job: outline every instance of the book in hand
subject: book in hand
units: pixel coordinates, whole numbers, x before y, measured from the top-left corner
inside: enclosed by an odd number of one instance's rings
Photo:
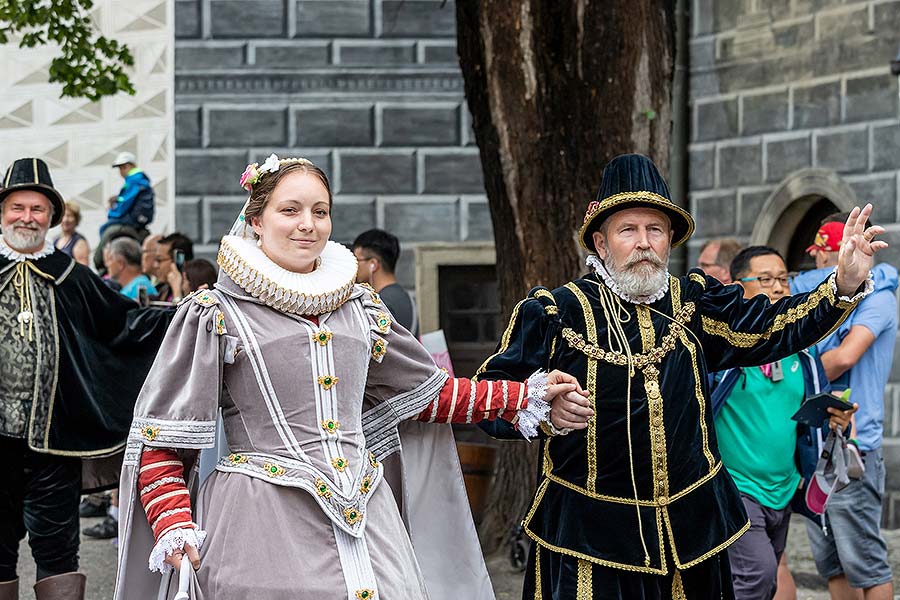
[[[843,411],[852,409],[852,404],[849,400],[849,389],[844,392],[841,397],[837,397],[829,393],[821,393],[810,397],[802,404],[800,408],[792,417],[792,419],[813,428],[818,428],[823,427],[824,422],[828,420],[831,415],[827,410],[830,407],[838,409]]]

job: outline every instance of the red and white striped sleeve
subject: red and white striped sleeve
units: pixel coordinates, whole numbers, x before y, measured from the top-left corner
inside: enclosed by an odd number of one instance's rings
[[[187,543],[198,548],[202,545],[205,535],[193,521],[189,494],[184,476],[184,467],[175,450],[160,448],[145,448],[141,456],[138,479],[139,495],[156,542],[150,556],[149,562],[150,570],[164,572],[171,568],[164,562],[167,556],[180,549]]]
[[[546,393],[546,374],[537,372],[524,383],[505,380],[491,381],[474,381],[462,378],[451,378],[446,381],[438,396],[415,418],[419,421],[449,423],[471,423],[502,418],[515,424],[521,428],[527,421],[527,426],[523,430],[523,435],[535,428],[541,420],[545,420],[550,407],[543,399]]]
[[[195,528],[192,518],[189,494],[184,477],[184,467],[176,452],[170,449],[146,448],[142,454],[138,480],[140,491],[140,499],[155,537],[157,541],[170,530],[180,527]]]

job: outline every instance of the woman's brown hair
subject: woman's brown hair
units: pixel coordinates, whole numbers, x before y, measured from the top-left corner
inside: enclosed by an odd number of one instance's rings
[[[327,191],[330,211],[333,203],[333,196],[329,181],[323,170],[306,159],[282,159],[278,171],[271,173],[263,173],[258,182],[252,185],[249,201],[245,210],[245,222],[249,224],[252,218],[261,216],[272,193],[282,179],[289,174],[298,171],[307,173],[318,178]]]

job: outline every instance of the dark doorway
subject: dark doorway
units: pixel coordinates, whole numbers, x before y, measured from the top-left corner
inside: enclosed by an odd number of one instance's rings
[[[815,265],[814,259],[806,253],[806,248],[812,244],[823,219],[828,216],[839,211],[838,207],[828,199],[821,197],[803,199],[811,204],[797,224],[790,239],[786,253],[787,268],[791,272],[796,272],[814,269]]]

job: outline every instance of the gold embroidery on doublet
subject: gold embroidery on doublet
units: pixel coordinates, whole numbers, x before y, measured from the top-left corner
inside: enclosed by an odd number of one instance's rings
[[[825,299],[835,306],[836,300],[831,285],[831,281],[827,280],[810,293],[806,300],[782,313],[775,316],[773,324],[760,333],[744,332],[737,332],[731,329],[728,323],[706,316],[702,316],[702,326],[705,333],[721,337],[734,346],[742,348],[751,348],[761,341],[770,338],[772,334],[783,330],[785,326],[794,323],[800,319],[805,317]],[[846,314],[834,327],[831,331],[837,328],[844,319]],[[847,313],[856,305],[854,304],[846,309]]]
[[[588,423],[587,442],[587,460],[588,470],[586,483],[588,491],[596,493],[597,465],[596,432],[596,402],[597,392],[596,385],[597,361],[594,357],[588,356],[587,367],[587,388],[592,409],[595,413],[595,416],[591,417]],[[573,293],[579,302],[584,315],[586,330],[590,344],[596,347],[597,341],[597,331],[592,307],[584,293],[574,283],[570,282],[564,286]]]
[[[577,571],[577,589],[576,596],[577,600],[592,600],[592,564],[588,561],[579,559]]]

